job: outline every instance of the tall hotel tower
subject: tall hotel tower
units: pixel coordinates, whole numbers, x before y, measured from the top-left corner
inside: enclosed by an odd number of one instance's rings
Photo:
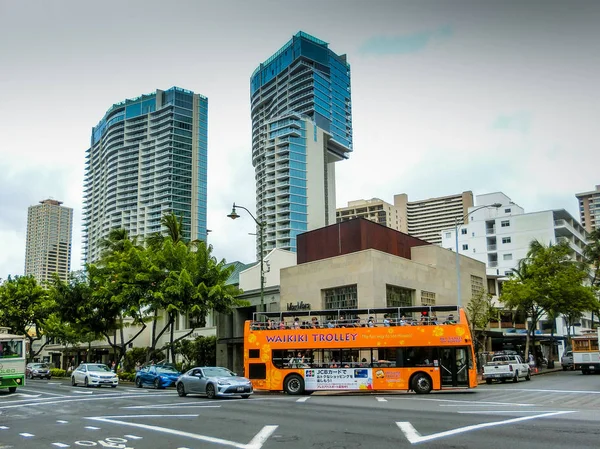
[[[206,240],[207,212],[207,145],[208,101],[206,97],[180,88],[174,87],[165,91],[160,90],[115,104],[110,108],[92,132],[91,145],[86,155],[84,198],[84,245],[86,262],[94,262],[100,257],[101,249],[99,244],[113,228],[125,228],[131,236],[137,236],[141,239],[161,231],[160,219],[165,213],[172,212],[183,217],[183,235],[188,240]]]
[[[36,205],[28,207],[27,234],[25,264],[25,275],[33,275],[39,283],[50,280],[55,273],[65,282],[68,278],[70,269],[72,238],[73,209],[61,206],[62,202],[47,198]]]
[[[352,148],[352,124],[351,113],[350,68],[345,55],[337,55],[328,48],[328,44],[303,32],[299,32],[279,50],[256,69],[251,78],[252,160],[255,171],[257,220],[265,222],[263,255],[276,247],[296,252],[296,236],[306,231],[335,223],[335,162],[348,158]],[[262,250],[257,243],[257,255]]]

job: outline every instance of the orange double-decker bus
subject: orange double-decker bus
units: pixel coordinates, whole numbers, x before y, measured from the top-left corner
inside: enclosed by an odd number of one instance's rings
[[[466,315],[463,309],[455,306],[415,307],[254,313],[252,321],[245,321],[244,344],[244,358],[245,374],[252,382],[255,390],[284,391],[291,395],[308,394],[318,390],[411,390],[419,394],[426,394],[435,390],[477,387],[477,376],[473,343]]]

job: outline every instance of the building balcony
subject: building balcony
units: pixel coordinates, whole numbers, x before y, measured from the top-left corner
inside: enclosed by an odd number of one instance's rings
[[[496,230],[495,225],[494,227],[486,228],[486,234],[488,235],[497,233],[496,232]]]

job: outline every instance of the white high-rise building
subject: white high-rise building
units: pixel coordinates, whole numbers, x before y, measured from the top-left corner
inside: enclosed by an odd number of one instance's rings
[[[47,198],[36,205],[28,207],[27,234],[25,264],[25,275],[33,275],[38,282],[42,283],[51,279],[54,273],[58,274],[61,280],[67,280],[70,270],[72,235],[73,209],[61,206],[62,202]]]

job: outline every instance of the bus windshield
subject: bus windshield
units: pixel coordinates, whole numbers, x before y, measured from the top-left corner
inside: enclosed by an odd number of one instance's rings
[[[0,359],[5,358],[23,358],[23,340],[8,339],[10,340],[0,340]]]

